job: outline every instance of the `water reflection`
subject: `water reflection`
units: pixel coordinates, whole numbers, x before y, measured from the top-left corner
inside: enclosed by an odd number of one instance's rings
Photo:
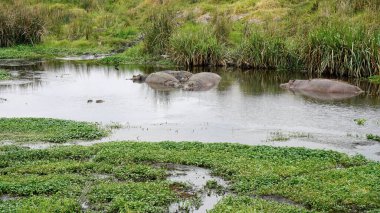
[[[36,67],[25,69],[18,67],[7,68],[19,78],[7,84],[0,85],[0,97],[8,100],[0,103],[0,117],[48,117],[109,123],[118,122],[127,127],[115,131],[111,137],[101,141],[123,140],[161,141],[166,140],[181,141],[236,142],[246,144],[258,144],[282,146],[299,146],[332,149],[349,153],[361,153],[372,159],[380,159],[380,144],[365,140],[365,134],[380,134],[380,109],[379,86],[370,84],[364,80],[343,79],[362,88],[366,93],[356,97],[339,101],[320,100],[299,94],[294,94],[280,88],[279,84],[294,79],[308,79],[306,75],[284,72],[244,71],[227,69],[195,70],[193,72],[214,71],[221,75],[222,79],[218,87],[205,92],[195,92],[178,90],[162,91],[153,89],[144,83],[138,85],[127,79],[137,74],[146,74],[162,70],[157,67],[119,66],[119,71],[112,66],[103,66],[74,62],[46,62]],[[288,135],[311,135],[307,138],[292,138],[284,142],[272,140],[271,136],[278,132]],[[357,118],[367,118],[366,126],[358,126],[353,120]],[[86,103],[90,100],[105,100],[102,104]],[[16,84],[17,81],[29,81],[24,84]]]

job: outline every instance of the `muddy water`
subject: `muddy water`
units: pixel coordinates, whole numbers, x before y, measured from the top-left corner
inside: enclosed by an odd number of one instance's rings
[[[348,80],[359,86],[367,92],[355,98],[341,100],[332,100],[316,97],[310,97],[285,91],[279,88],[279,84],[295,78],[306,78],[308,76],[274,72],[243,72],[236,70],[217,70],[222,77],[222,81],[218,87],[205,92],[188,92],[179,90],[165,91],[157,91],[144,84],[140,84],[125,80],[134,74],[147,73],[160,70],[160,68],[144,68],[132,66],[120,66],[117,71],[113,66],[97,66],[74,62],[45,62],[39,63],[23,64],[26,66],[6,66],[17,80],[0,83],[0,117],[48,117],[98,122],[105,125],[114,122],[124,125],[110,136],[97,142],[116,140],[165,141],[233,142],[254,145],[293,146],[336,150],[351,154],[362,154],[371,159],[380,160],[380,143],[366,140],[366,134],[380,134],[380,89],[378,85],[372,85],[362,80]],[[367,120],[364,126],[359,126],[353,120],[357,118],[363,118]],[[95,103],[96,100],[103,100],[103,103]],[[87,102],[93,100],[92,104]]]
[[[191,187],[192,193],[199,195],[199,204],[195,205],[186,200],[180,202],[174,203],[169,207],[169,212],[184,212],[201,213],[206,212],[212,209],[224,196],[224,194],[219,194],[214,191],[209,191],[205,190],[206,184],[209,181],[214,181],[220,186],[225,188],[228,187],[227,183],[222,179],[218,177],[214,177],[210,174],[210,170],[198,167],[193,166],[181,165],[172,165],[172,166],[168,180],[170,181],[183,183]]]

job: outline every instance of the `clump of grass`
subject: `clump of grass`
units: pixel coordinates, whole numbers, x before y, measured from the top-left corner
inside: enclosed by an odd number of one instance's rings
[[[10,80],[11,78],[11,77],[10,73],[9,73],[4,70],[0,69],[0,80]]]
[[[236,48],[232,53],[232,57],[238,67],[247,68],[275,69],[280,68],[289,68],[297,66],[298,62],[298,59],[290,48],[289,49],[283,38],[270,36],[257,32],[253,32],[245,36],[240,44]]]
[[[284,134],[281,132],[272,132],[270,133],[271,139],[269,140],[274,141],[286,141],[290,140],[290,137],[289,136]]]
[[[229,36],[232,30],[231,26],[230,21],[228,18],[227,14],[222,14],[218,13],[214,16],[213,17],[212,22],[211,22],[213,26],[213,32],[217,39],[220,43],[227,43],[229,38]]]
[[[365,124],[367,120],[363,118],[358,118],[353,120],[357,123],[356,124],[361,126],[365,125]]]
[[[373,140],[379,142],[380,142],[380,136],[379,135],[369,134],[367,136],[368,141],[369,140]]]
[[[210,213],[217,213],[221,212],[225,213],[246,212],[279,212],[280,209],[282,210],[280,212],[294,212],[303,213],[310,212],[305,209],[300,208],[294,206],[290,204],[284,204],[277,202],[273,201],[269,201],[258,198],[254,198],[247,196],[228,196],[220,201]]]
[[[144,23],[143,29],[144,41],[144,50],[146,53],[158,55],[166,54],[168,47],[170,37],[175,27],[174,17],[174,13],[170,10],[165,7],[159,7],[153,10]]]
[[[377,84],[380,84],[380,75],[374,75],[369,77],[368,78],[371,83]]]
[[[293,138],[308,138],[312,137],[312,135],[308,133],[297,132],[287,133],[283,133],[279,131],[275,132],[271,132],[270,135],[270,141],[287,141]]]
[[[107,128],[112,129],[119,129],[123,128],[123,125],[120,123],[115,122],[111,122],[111,123],[106,125]]]
[[[377,33],[371,33],[362,28],[354,28],[340,25],[338,26],[333,25],[328,27],[319,28],[309,33],[309,34],[302,57],[309,71],[318,75],[327,74],[339,76],[351,76],[356,77],[369,76],[380,71],[380,59],[379,48],[380,43],[378,42],[379,36]]]
[[[82,122],[44,118],[0,118],[0,140],[12,140],[22,142],[37,141],[41,141],[57,143],[61,143],[66,142],[70,140],[92,140],[99,139],[103,137],[107,136],[108,132],[99,127],[97,124]]]
[[[187,66],[205,66],[209,65],[216,66],[225,64],[225,46],[219,42],[212,30],[205,26],[199,26],[189,25],[180,29],[174,33],[170,39],[170,57],[178,64],[183,64]]]
[[[44,19],[40,13],[38,8],[30,8],[23,6],[22,2],[11,4],[13,5],[2,4],[0,11],[0,47],[7,47],[18,44],[35,44],[40,42],[42,38],[44,31]]]

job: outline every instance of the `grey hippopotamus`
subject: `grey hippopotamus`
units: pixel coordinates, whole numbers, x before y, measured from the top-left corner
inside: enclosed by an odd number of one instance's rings
[[[168,70],[166,71],[160,71],[168,74],[169,74],[175,77],[176,79],[182,83],[187,82],[189,79],[193,74],[191,72],[185,71],[176,71]]]
[[[310,80],[291,80],[287,83],[281,84],[280,87],[296,92],[306,95],[311,94],[310,96],[312,97],[316,95],[319,97],[329,95],[330,99],[333,97],[332,99],[342,99],[346,98],[353,97],[362,93],[363,91],[358,87],[347,83],[342,81],[326,79],[312,79]]]
[[[203,72],[201,73],[195,74],[191,76],[187,82],[183,85],[183,89],[187,91],[203,91],[208,90],[220,83],[221,77],[217,74],[209,72]]]
[[[165,73],[171,75],[176,78],[179,82],[183,83],[187,81],[192,75],[193,74],[187,71],[177,71],[167,70],[165,71],[155,72],[158,73]],[[139,74],[137,75],[133,75],[132,79],[130,79],[134,81],[135,82],[144,82],[149,75],[143,75]]]
[[[164,72],[157,72],[149,75],[145,78],[145,82],[149,84],[153,84],[165,86],[169,87],[173,87],[176,88],[181,86],[180,81],[173,76]]]

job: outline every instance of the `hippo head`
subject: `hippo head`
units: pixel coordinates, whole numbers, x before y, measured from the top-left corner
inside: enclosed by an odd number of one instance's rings
[[[289,82],[288,83],[280,84],[280,87],[284,89],[291,89],[292,88],[295,81],[296,80],[289,80]]]
[[[145,81],[146,77],[146,75],[143,75],[140,74],[136,75],[132,75],[134,76],[130,79],[134,82],[141,82]]]

